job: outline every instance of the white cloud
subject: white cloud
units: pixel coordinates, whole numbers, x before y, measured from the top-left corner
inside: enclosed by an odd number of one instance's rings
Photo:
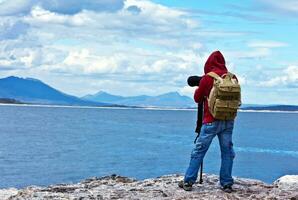
[[[178,92],[182,95],[188,96],[192,98],[193,98],[194,93],[197,87],[183,86],[185,87],[180,88]]]
[[[35,34],[39,37],[44,33],[52,34],[51,41],[61,37],[78,38],[88,42],[110,43],[126,43],[130,42],[139,43],[167,48],[178,48],[183,44],[184,48],[193,49],[200,49],[202,45],[199,38],[194,36],[196,29],[199,28],[198,20],[194,20],[189,17],[186,12],[152,3],[149,1],[143,1],[127,0],[123,9],[113,13],[99,12],[84,10],[82,12],[72,15],[68,15],[56,13],[37,6],[33,8],[29,15],[24,17],[24,22],[30,24]],[[133,6],[139,7],[140,12],[136,14],[127,9]]]
[[[121,51],[106,55],[102,55],[94,50],[83,48],[85,49],[71,50],[68,55],[58,68],[52,68],[52,70],[57,70],[61,72],[70,72],[74,74],[80,74],[82,73],[86,75],[99,74],[122,74],[126,80],[129,77],[137,79],[144,76],[155,76],[154,80],[158,79],[161,80],[166,76],[172,77],[166,82],[176,81],[180,81],[185,78],[187,73],[195,72],[196,68],[198,68],[198,57],[192,52],[171,53],[160,56],[160,52],[154,52],[137,49],[131,49],[129,53]],[[147,59],[143,59],[145,55]],[[184,74],[184,78],[180,76]],[[178,77],[177,74],[181,74]]]
[[[285,0],[281,1],[271,0],[261,0],[260,2],[264,5],[282,13],[286,13],[291,14],[298,15],[298,1],[296,0]]]
[[[271,87],[290,87],[297,88],[298,86],[298,66],[289,66],[278,76],[262,82],[259,84],[260,86]]]
[[[89,17],[89,16],[85,14],[85,12],[80,13],[73,15],[67,15],[51,12],[40,7],[34,7],[31,12],[31,14],[29,17],[25,17],[25,22],[33,24],[33,25],[37,23],[40,25],[43,23],[49,24],[50,23],[58,25],[60,24],[64,25],[77,26],[83,26],[83,25],[92,21]]]
[[[31,0],[14,0],[16,1],[5,0],[0,3],[0,15],[4,16],[7,15],[17,15],[25,12],[29,12],[31,8],[33,1]]]
[[[246,50],[232,51],[226,51],[226,55],[232,59],[232,60],[243,59],[249,59],[264,58],[270,56],[272,51],[271,50],[270,48],[266,48],[262,47],[263,48],[259,47],[261,48],[254,48],[250,50]]]
[[[259,48],[272,48],[283,47],[288,46],[288,44],[283,42],[273,41],[251,41],[248,43],[248,47]]]
[[[83,49],[79,51],[71,51],[65,59],[62,64],[65,64],[62,66],[65,66],[64,70],[68,72],[79,73],[87,74],[106,73],[114,73],[120,65],[119,65],[121,61],[121,56],[113,55],[115,56],[107,57],[103,57],[90,54],[92,53],[87,49]]]
[[[38,6],[43,8],[52,12],[71,15],[81,12],[83,10],[90,10],[99,12],[102,11],[116,11],[122,8],[125,0],[95,0],[97,1],[91,0],[58,0],[60,1],[54,0],[15,0],[13,1],[9,0],[5,0],[0,2],[0,15],[25,15],[29,13],[33,7]]]
[[[12,18],[12,19],[4,17],[4,20],[0,20],[0,41],[3,40],[11,40],[16,39],[20,36],[27,33],[28,28],[29,30],[29,25],[19,20]]]
[[[197,71],[201,60],[196,52],[204,47],[198,38],[193,35],[199,27],[198,20],[191,19],[186,11],[166,7],[149,1],[127,0],[123,8],[116,12],[97,12],[86,10],[70,15],[54,12],[46,9],[40,5],[33,7],[28,15],[16,17],[19,21],[29,25],[29,29],[26,33],[22,33],[18,39],[8,42],[3,49],[2,63],[6,66],[24,66],[24,68],[40,68],[49,72],[65,74],[75,76],[90,76],[101,75],[105,79],[113,79],[137,81],[145,78],[152,83],[166,80],[167,84],[177,85],[185,82],[185,77]],[[75,46],[62,43],[64,39],[75,41],[79,44]],[[137,7],[140,12],[132,12],[127,8]]]

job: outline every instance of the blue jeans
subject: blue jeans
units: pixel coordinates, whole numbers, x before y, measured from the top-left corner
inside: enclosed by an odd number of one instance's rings
[[[187,170],[184,178],[184,182],[195,183],[198,173],[200,166],[207,151],[213,139],[216,135],[218,136],[221,152],[221,158],[220,179],[220,183],[222,186],[233,185],[232,171],[233,161],[235,154],[234,149],[233,151],[232,135],[234,124],[234,120],[224,121],[219,120],[208,124],[204,124],[201,129],[200,135],[197,140],[194,148],[191,154],[191,158],[189,166]]]

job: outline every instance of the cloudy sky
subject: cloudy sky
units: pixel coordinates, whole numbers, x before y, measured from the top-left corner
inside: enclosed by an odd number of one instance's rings
[[[220,50],[226,58],[228,68],[239,76],[242,86],[244,103],[273,104],[298,104],[298,38],[298,0],[277,1],[273,0],[228,1],[214,0],[207,1],[199,0],[42,0],[0,0],[0,77],[14,76],[37,78],[54,87],[67,93],[80,96],[102,90],[115,94],[127,96],[144,94],[155,95],[172,91],[178,91],[182,94],[192,96],[192,89],[186,86],[186,80],[189,75],[201,75],[203,71],[203,66],[209,54],[215,50]]]

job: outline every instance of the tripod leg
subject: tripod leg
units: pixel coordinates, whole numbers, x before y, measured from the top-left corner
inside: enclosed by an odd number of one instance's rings
[[[200,177],[199,184],[202,184],[203,182],[203,162],[201,163],[200,172]]]

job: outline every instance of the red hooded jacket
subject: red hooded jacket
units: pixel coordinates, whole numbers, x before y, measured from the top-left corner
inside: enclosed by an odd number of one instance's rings
[[[210,123],[214,121],[216,121],[215,120],[209,111],[207,97],[208,97],[213,86],[214,79],[206,74],[210,72],[214,72],[220,76],[228,72],[228,71],[225,65],[225,60],[223,56],[220,51],[214,51],[209,57],[206,62],[204,67],[204,71],[205,75],[201,79],[199,87],[196,90],[194,94],[194,99],[196,103],[200,103],[204,102],[204,114],[203,123]]]

